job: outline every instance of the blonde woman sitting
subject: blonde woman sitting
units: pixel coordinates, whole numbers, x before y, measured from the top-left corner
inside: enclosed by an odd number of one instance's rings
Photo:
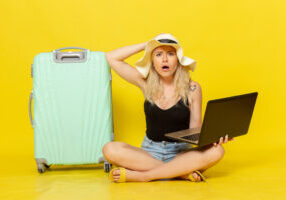
[[[135,147],[125,143],[116,141],[107,143],[102,149],[104,157],[112,164],[119,166],[110,172],[110,179],[116,182],[134,181],[145,182],[160,179],[165,179],[176,178],[199,182],[206,180],[202,173],[223,158],[224,150],[221,144],[229,141],[228,137],[222,138],[218,142],[200,149],[192,150],[192,146],[188,143],[174,141],[165,137],[163,134],[185,129],[200,127],[202,124],[202,94],[200,84],[190,79],[189,70],[194,71],[196,63],[193,59],[183,56],[183,51],[177,39],[170,34],[160,34],[153,39],[147,42],[123,47],[106,53],[106,57],[109,64],[114,71],[124,79],[140,88],[145,96],[144,108],[147,128],[146,133],[140,148]],[[124,59],[144,49],[146,54],[136,63],[135,68],[124,62]]]

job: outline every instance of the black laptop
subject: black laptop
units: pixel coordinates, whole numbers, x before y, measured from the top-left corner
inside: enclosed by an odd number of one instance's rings
[[[232,138],[246,134],[248,131],[253,112],[257,97],[258,92],[251,93],[218,99],[208,101],[206,109],[202,126],[197,128],[192,128],[165,134],[165,136],[172,139],[190,143],[193,144],[198,145],[198,147],[204,146],[216,142],[218,142],[220,137],[225,137],[226,134],[228,134],[228,138]]]

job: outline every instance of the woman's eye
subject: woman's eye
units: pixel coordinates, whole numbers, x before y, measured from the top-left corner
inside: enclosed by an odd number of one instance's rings
[[[169,52],[169,55],[174,55],[174,53],[173,52]]]
[[[159,53],[157,54],[155,55],[157,56],[162,55]]]

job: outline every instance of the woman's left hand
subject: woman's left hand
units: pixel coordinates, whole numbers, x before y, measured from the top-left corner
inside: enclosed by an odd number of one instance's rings
[[[220,138],[219,142],[217,142],[213,143],[214,146],[224,144],[222,143],[227,143],[228,141],[232,141],[235,139],[233,138],[228,138],[228,135],[226,135],[225,138],[221,137]]]

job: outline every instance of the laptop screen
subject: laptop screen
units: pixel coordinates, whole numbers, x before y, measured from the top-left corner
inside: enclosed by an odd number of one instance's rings
[[[258,93],[254,92],[255,93],[250,93],[242,95],[229,97],[215,100],[212,100],[208,102],[206,110],[204,117],[203,126],[201,132],[202,134],[200,138],[199,145],[209,144],[210,141],[215,141],[223,135],[236,136],[242,135],[247,133],[249,127],[255,104]]]

